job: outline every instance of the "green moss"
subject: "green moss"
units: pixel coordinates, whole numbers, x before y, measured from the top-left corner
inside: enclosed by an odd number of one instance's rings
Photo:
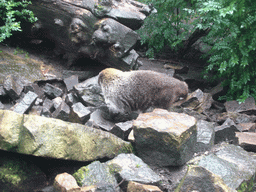
[[[73,174],[73,176],[76,180],[79,186],[82,186],[82,182],[89,173],[89,171],[88,167],[84,166],[85,167],[81,167],[78,171]]]
[[[28,175],[31,170],[27,170],[29,171],[28,173],[25,169],[27,166],[26,162],[22,161],[18,161],[11,159],[4,159],[0,161],[2,161],[2,164],[0,174],[0,179],[2,182],[7,183],[16,187],[18,187],[21,183],[27,179]]]
[[[256,184],[255,175],[248,181],[245,181],[241,184],[237,190],[239,192],[254,192]]]
[[[108,164],[110,174],[114,175],[114,174],[122,171],[122,167],[114,163],[109,165]]]
[[[118,154],[125,153],[134,153],[134,149],[132,145],[130,144],[124,144],[120,149],[118,152]]]

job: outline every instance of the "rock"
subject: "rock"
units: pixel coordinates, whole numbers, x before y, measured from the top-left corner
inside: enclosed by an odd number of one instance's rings
[[[133,181],[146,184],[158,184],[161,180],[161,178],[146,164],[138,157],[133,154],[119,154],[118,156],[113,159],[106,162],[112,172],[117,174],[117,177],[122,178],[119,180],[124,180],[124,185],[127,186],[129,181]]]
[[[186,100],[181,106],[185,108],[190,108],[194,110],[199,112],[200,113],[204,112],[205,110],[210,108],[212,105],[213,100],[211,94],[207,93],[203,93],[200,89],[197,89],[197,90],[190,94]]]
[[[0,101],[0,110],[4,110],[5,108],[4,104]]]
[[[80,56],[94,59],[108,66],[126,70],[137,69],[140,63],[137,61],[138,55],[133,48],[140,37],[134,30],[139,28],[143,24],[143,20],[154,10],[152,6],[148,6],[144,4],[134,1],[100,1],[98,2],[93,0],[87,1],[73,1],[72,3],[68,3],[58,0],[55,3],[49,0],[43,1],[33,1],[29,8],[39,20],[43,29],[51,32],[51,37],[56,43],[59,48],[60,52],[64,52],[68,59],[68,64],[71,64]],[[54,16],[56,12],[61,12],[56,19]],[[37,29],[39,34],[40,28],[34,27],[35,34]]]
[[[239,132],[239,130],[236,125],[231,119],[227,119],[221,126],[218,126],[214,128],[215,132],[215,144],[225,141],[223,142],[229,142],[233,144],[238,144],[238,140],[235,135],[237,134],[234,132]]]
[[[132,129],[133,125],[133,121],[126,121],[128,122],[123,122],[117,123],[114,125],[110,131],[113,134],[124,140],[128,140],[128,137]]]
[[[72,118],[70,118],[71,122],[75,122],[83,124],[87,121],[89,120],[91,112],[89,108],[84,106],[82,103],[79,102],[71,106],[72,111],[71,114]]]
[[[127,192],[142,192],[140,191],[147,192],[162,192],[157,186],[149,185],[141,184],[136,182],[130,181],[129,182],[127,188]]]
[[[101,130],[92,128],[76,123],[71,123],[56,119],[32,115],[24,115],[9,111],[0,110],[0,149],[25,154],[44,157],[69,160],[82,161],[92,161],[105,158],[113,158],[119,154],[132,152],[132,147],[130,143],[124,141],[110,133],[105,132]]]
[[[104,118],[104,113],[106,113],[101,110],[102,109],[98,109],[94,111],[91,115],[89,121],[94,127],[102,129],[106,131],[109,131],[110,132],[115,125],[115,123]]]
[[[234,190],[238,190],[239,186],[243,183],[251,183],[256,172],[256,157],[245,151],[241,147],[233,145],[227,145],[220,146],[216,153],[205,156],[202,156],[201,160],[197,164],[202,167],[216,175],[220,176],[221,178],[227,186]]]
[[[64,79],[64,82],[67,88],[68,92],[70,92],[72,90],[75,85],[79,83],[78,80],[78,76],[77,75],[73,75],[69,77]]]
[[[212,96],[214,100],[218,100],[219,97],[225,93],[223,92],[225,92],[227,91],[223,89],[222,83],[219,83],[218,85],[214,87],[210,90],[209,91],[209,92]]]
[[[256,108],[255,101],[253,97],[248,97],[250,98],[247,98],[244,102],[239,104],[238,101],[228,101],[224,104],[227,112],[234,112],[241,113],[252,114],[256,114]]]
[[[27,85],[26,85],[24,89],[25,94],[26,93],[30,91],[36,93],[40,99],[41,98],[42,98],[44,94],[43,90],[38,86],[39,85],[35,83],[31,83]]]
[[[244,148],[245,150],[249,151],[256,152],[256,133],[247,132],[239,133],[241,132],[236,132],[236,137],[238,138],[238,142],[240,146]]]
[[[53,110],[54,112],[54,106],[53,101],[47,98],[46,98],[43,103],[42,116],[49,117],[53,116],[52,115]]]
[[[14,100],[20,99],[19,98],[23,90],[24,86],[23,82],[21,82],[21,79],[17,76],[12,75],[8,75],[8,77],[7,75],[4,81],[4,84],[3,84],[5,92]]]
[[[52,117],[66,121],[68,121],[70,118],[70,108],[63,100],[62,102],[56,110],[52,113]]]
[[[184,178],[184,179],[179,185],[177,189],[179,189],[178,191],[182,192],[191,191],[210,192],[210,191],[214,192],[215,191],[232,192],[236,192],[227,186],[219,176],[213,174],[213,173],[202,167],[194,165],[190,165],[188,169],[187,173]]]
[[[80,188],[77,183],[74,177],[71,175],[67,173],[61,173],[63,174],[58,174],[55,178],[54,183],[54,187],[57,192],[71,192],[80,191]]]
[[[212,116],[212,120],[220,124],[221,123],[225,122],[228,118],[229,118],[234,121],[234,123],[238,124],[243,123],[251,123],[255,121],[256,121],[256,116],[252,115],[243,114],[239,113],[224,112],[225,113],[217,114]]]
[[[0,141],[1,149],[6,150],[11,150],[11,149],[16,147],[19,143],[21,132],[21,128],[23,119],[23,115],[12,111],[6,110],[0,110],[0,128],[1,126],[0,133]]]
[[[105,104],[104,101],[104,100],[100,86],[98,84],[98,75],[78,84],[75,86],[74,87],[75,92],[76,92],[78,97],[80,98],[82,103],[86,106],[96,106],[98,107]]]
[[[37,98],[35,102],[35,104],[36,106],[41,105],[42,105],[44,100],[40,98]]]
[[[237,128],[242,132],[255,132],[256,128],[256,123],[241,123],[237,125]]]
[[[214,144],[215,137],[214,124],[203,120],[199,120],[197,123],[197,139],[196,148],[195,146],[196,151],[194,152],[203,152],[208,150],[212,148]]]
[[[146,163],[151,164],[155,164],[159,166],[179,166],[184,164],[193,157],[194,151],[194,147],[196,143],[197,134],[196,125],[196,118],[183,114],[176,113],[161,109],[155,109],[152,113],[148,113],[140,114],[138,118],[133,122],[133,126],[135,141],[135,146],[138,156],[142,158]]]
[[[22,79],[22,80],[30,82],[29,83],[42,80],[58,79],[61,77],[60,73],[61,72],[56,70],[53,66],[47,65],[46,65],[41,61],[36,60],[29,57],[25,57],[21,55],[17,54],[15,55],[12,50],[8,51],[5,49],[1,49],[0,57],[2,58],[0,62],[1,69],[0,76],[0,84],[3,84],[6,77],[10,75],[17,76]]]
[[[68,93],[66,96],[65,101],[69,106],[71,106],[76,103],[80,101],[79,100],[76,95],[77,94],[70,92],[72,93]]]
[[[0,173],[0,183],[1,191],[35,191],[39,188],[46,185],[47,179],[46,180],[46,175],[36,166],[25,158],[21,156],[7,155],[7,154],[3,156],[0,156],[0,168],[1,172]]]
[[[90,78],[96,75],[94,71],[79,71],[67,70],[63,70],[62,75],[62,79],[64,79],[69,78],[74,75],[78,76],[78,80],[81,81],[85,81],[85,80]]]
[[[36,93],[29,91],[19,103],[15,104],[12,108],[13,111],[19,113],[23,114],[27,112],[34,104],[38,96]]]
[[[6,96],[7,95],[4,89],[4,86],[2,85],[0,85],[0,96]]]
[[[32,106],[32,107],[29,112],[28,114],[31,115],[36,115],[41,116],[43,109],[43,107],[41,106]]]
[[[62,104],[63,100],[62,97],[57,97],[53,99],[52,98],[53,105],[55,109],[59,109],[57,108]]]
[[[61,97],[63,93],[62,89],[61,89],[57,87],[52,85],[53,84],[46,83],[46,85],[44,87],[44,93],[52,99],[57,97]]]
[[[110,188],[110,190],[103,190],[106,191],[114,191],[112,192],[119,191],[120,191],[119,187],[115,190],[115,187],[119,186],[114,176],[111,171],[112,171],[107,165],[98,161],[96,161],[86,166],[82,167],[76,172],[73,175],[76,179],[79,185],[83,187],[85,186],[89,186],[96,185],[100,184],[101,186],[98,187],[106,186],[107,183],[107,186],[111,185]]]

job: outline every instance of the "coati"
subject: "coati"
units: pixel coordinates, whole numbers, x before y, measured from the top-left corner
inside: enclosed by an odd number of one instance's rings
[[[106,103],[105,110],[107,106],[109,117],[106,118],[118,121],[122,121],[129,120],[133,119],[133,111],[139,110],[143,112],[152,106],[167,109],[175,102],[180,100],[181,97],[186,98],[188,94],[188,86],[186,83],[168,75],[148,70],[142,70],[125,72],[112,68],[106,68],[99,73],[98,82],[102,89],[103,95]]]

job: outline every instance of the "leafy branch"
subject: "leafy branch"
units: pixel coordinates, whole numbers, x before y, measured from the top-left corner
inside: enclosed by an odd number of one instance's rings
[[[38,19],[34,16],[33,12],[25,8],[32,2],[25,0],[20,1],[16,0],[1,0],[0,3],[0,42],[1,42],[10,37],[14,31],[21,31],[21,21],[35,22]]]

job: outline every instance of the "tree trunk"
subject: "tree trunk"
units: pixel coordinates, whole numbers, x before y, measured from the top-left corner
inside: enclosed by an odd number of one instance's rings
[[[59,51],[64,52],[68,58],[68,63],[72,64],[74,60],[79,56],[89,57],[98,61],[108,66],[124,70],[137,69],[141,65],[137,62],[138,54],[133,49],[134,46],[139,38],[139,36],[134,30],[140,28],[144,20],[151,12],[154,8],[132,0],[32,0],[32,5],[28,8],[33,11],[36,17],[39,19],[32,29],[33,34],[37,34],[38,32],[46,29],[51,38],[55,41]]]

